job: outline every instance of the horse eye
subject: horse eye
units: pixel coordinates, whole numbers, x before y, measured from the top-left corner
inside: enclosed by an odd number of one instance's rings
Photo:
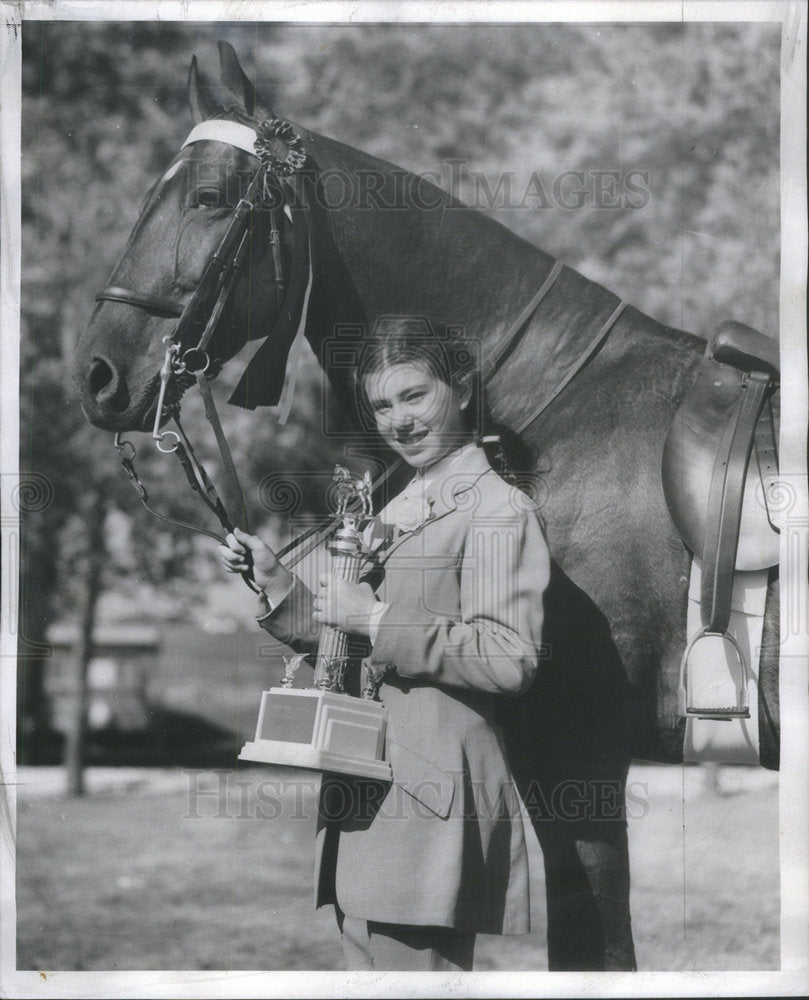
[[[194,199],[194,203],[197,207],[212,208],[217,208],[222,206],[224,200],[220,191],[215,188],[197,190],[195,194]]]

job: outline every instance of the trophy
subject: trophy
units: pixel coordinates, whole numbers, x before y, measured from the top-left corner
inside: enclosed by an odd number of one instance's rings
[[[239,755],[239,759],[357,776],[384,781],[392,780],[390,765],[384,758],[387,711],[376,696],[384,674],[367,668],[367,680],[360,698],[344,691],[346,668],[350,659],[348,634],[324,624],[320,637],[312,687],[304,689],[292,687],[294,676],[306,654],[285,658],[286,670],[280,686],[263,692],[254,742],[246,742]],[[364,550],[360,530],[363,522],[372,516],[371,479],[367,471],[362,479],[354,478],[345,467],[337,465],[334,476],[338,492],[337,516],[343,521],[329,543],[333,573],[351,582],[358,582]]]

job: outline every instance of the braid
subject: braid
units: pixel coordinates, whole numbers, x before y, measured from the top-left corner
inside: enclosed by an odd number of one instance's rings
[[[478,443],[482,446],[491,467],[499,476],[511,485],[516,485],[516,477],[508,460],[500,433],[490,433],[479,435]]]
[[[534,452],[519,435],[505,425],[497,423],[492,419],[488,406],[484,405],[483,409],[482,432],[476,436],[478,443],[482,446],[491,467],[504,481],[520,490],[535,500],[538,487],[538,482],[535,470],[536,464]]]

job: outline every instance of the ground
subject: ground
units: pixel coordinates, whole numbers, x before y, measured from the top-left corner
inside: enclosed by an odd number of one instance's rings
[[[18,968],[29,970],[324,970],[341,968],[341,957],[331,909],[312,911],[312,843],[314,835],[314,777],[272,768],[247,768],[234,772],[97,768],[88,772],[88,796],[67,800],[61,769],[24,768],[18,776]],[[778,776],[757,769],[635,766],[630,774],[632,913],[639,965],[644,970],[728,970],[778,969],[779,960]],[[476,970],[546,970],[544,892],[540,851],[531,837],[533,934],[520,937],[480,937],[476,952]]]

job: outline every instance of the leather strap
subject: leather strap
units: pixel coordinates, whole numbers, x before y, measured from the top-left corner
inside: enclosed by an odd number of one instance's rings
[[[755,427],[773,380],[765,373],[753,372],[745,375],[742,382],[742,390],[734,419],[729,421],[715,461],[709,492],[705,533],[702,550],[701,613],[702,624],[707,632],[725,634],[730,620],[733,573],[738,543],[745,478],[754,439]]]
[[[183,303],[149,294],[140,293],[118,286],[108,286],[95,296],[95,301],[113,301],[135,306],[166,317],[178,317],[182,315],[184,308]]]
[[[258,406],[277,405],[283,389],[288,353],[302,319],[304,302],[310,278],[309,235],[309,225],[307,217],[307,206],[294,202],[291,207],[293,245],[289,279],[283,304],[279,309],[272,328],[246,367],[228,402],[247,409],[254,409]]]
[[[770,499],[766,481],[770,477],[778,474],[779,462],[777,447],[777,437],[773,407],[773,398],[771,394],[766,400],[762,409],[760,418],[756,424],[754,445],[759,476],[762,486],[763,498],[769,522],[774,531],[780,531],[779,527],[773,520],[770,509]]]
[[[626,302],[622,300],[607,319],[594,339],[590,343],[582,354],[570,368],[564,377],[553,390],[529,415],[517,428],[519,433],[524,432],[561,393],[570,382],[585,366],[601,346],[627,306]]]
[[[208,529],[177,519],[166,516],[151,506],[147,489],[140,479],[134,466],[135,450],[129,441],[119,443],[117,434],[115,448],[119,451],[119,459],[123,469],[130,481],[144,507],[154,516],[166,523],[205,535],[216,541],[221,541],[221,537]],[[178,448],[177,453],[189,479],[189,483],[195,491],[199,492],[199,486],[194,478],[187,465],[187,456],[181,456]],[[130,453],[126,453],[126,445],[131,449]]]
[[[195,378],[204,403],[205,414],[214,432],[228,482],[232,501],[235,501],[235,512],[239,520],[239,524],[245,531],[249,531],[249,527],[245,502],[239,479],[228,443],[217,412],[207,377],[203,372],[196,372]],[[231,531],[234,524],[229,517],[226,524],[223,520],[223,527]]]
[[[173,453],[177,458],[186,475],[187,481],[191,489],[198,493],[205,504],[216,516],[225,532],[232,530],[227,513],[213,483],[202,465],[197,458],[189,441],[183,431],[183,441],[179,442]],[[221,541],[220,536],[208,533],[213,537]]]
[[[238,203],[220,243],[206,265],[199,282],[172,336],[184,351],[200,345],[200,338],[207,326],[212,333],[213,329],[209,324],[213,301],[218,297],[223,278],[246,244],[243,238],[249,224],[250,213],[260,204],[257,197],[261,180],[257,173],[253,178],[245,195]]]
[[[560,261],[555,261],[546,279],[510,328],[501,342],[484,362],[483,373],[485,378],[489,378],[494,375],[508,352],[511,348],[524,325],[533,314],[552,287],[561,273],[563,266]]]
[[[254,128],[240,123],[225,119],[210,119],[197,124],[193,129],[183,144],[183,147],[198,141],[215,141],[227,144],[244,151],[257,158],[255,147],[257,134]]]

